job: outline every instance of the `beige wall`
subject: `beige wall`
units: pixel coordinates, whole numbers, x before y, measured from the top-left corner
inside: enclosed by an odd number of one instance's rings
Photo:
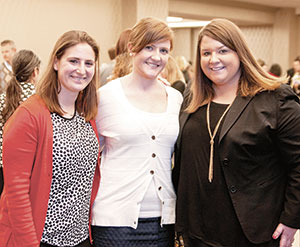
[[[181,16],[187,18],[200,18],[204,20],[209,20],[213,18],[226,18],[231,20],[241,27],[248,43],[256,58],[260,58],[266,61],[270,65],[273,63],[279,63],[285,72],[291,65],[293,60],[300,52],[300,18],[294,9],[282,8],[264,7],[240,3],[234,5],[232,1],[208,0],[195,1],[177,0],[169,0],[169,15]],[[189,28],[185,29],[176,29],[175,33],[179,35],[175,40],[175,45],[173,53],[177,55],[181,53],[187,56],[187,59],[194,61],[195,57],[195,48],[197,37],[199,30]]]
[[[31,49],[42,59],[43,67],[47,64],[49,55],[56,41],[61,34],[72,29],[83,30],[87,31],[100,45],[101,54],[100,61],[108,60],[107,49],[111,47],[115,43],[118,36],[121,31],[121,0],[48,0],[8,0],[0,0],[0,25],[1,29],[0,36],[0,40],[11,39],[15,41],[18,49]]]
[[[169,14],[208,19],[219,17],[229,18],[240,25],[255,56],[263,59],[269,64],[276,62],[281,64],[284,70],[291,66],[292,61],[300,52],[300,17],[294,14],[292,9],[259,8],[246,5],[231,6],[233,5],[224,6],[224,1],[212,0],[191,1],[181,0],[79,0],[28,0],[24,1],[16,0],[0,0],[1,11],[0,20],[0,40],[7,39],[13,39],[16,43],[18,49],[32,49],[38,54],[45,65],[56,40],[63,32],[73,29],[85,30],[96,39],[100,46],[101,54],[101,62],[109,61],[107,51],[116,41],[121,31],[126,27],[130,27],[140,18],[151,15],[163,19]],[[175,29],[175,37],[173,55],[184,55],[189,60],[194,61],[197,38],[199,29]]]

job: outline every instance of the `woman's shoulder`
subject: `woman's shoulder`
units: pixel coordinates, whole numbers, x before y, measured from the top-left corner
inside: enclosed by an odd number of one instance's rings
[[[22,109],[22,108],[27,110],[31,113],[34,114],[38,113],[41,114],[45,112],[45,110],[48,111],[48,109],[42,98],[39,95],[35,94],[31,96],[21,104],[19,108]]]
[[[117,91],[119,91],[120,85],[120,78],[116,78],[118,79],[115,79],[106,83],[106,84],[100,87],[97,91],[98,98],[99,97],[105,97],[109,95],[110,95],[111,98],[111,94]]]
[[[104,85],[99,88],[98,91],[99,92],[110,90],[111,90],[117,87],[117,86],[120,82],[120,78],[117,78],[108,82]]]
[[[290,85],[285,84],[281,84],[280,87],[278,87],[275,91],[280,97],[287,98],[285,97],[289,98],[292,97],[290,98],[295,98],[299,99],[297,95],[294,92]]]
[[[122,94],[121,87],[120,78],[117,78],[117,79],[110,81],[106,84],[101,87],[97,90],[97,95],[99,103],[99,105],[98,107],[108,104],[115,104],[122,99]]]
[[[179,91],[171,86],[165,85],[167,91],[169,95],[173,96],[178,102],[182,103],[183,99],[183,97],[180,91]]]
[[[295,99],[299,100],[298,96],[295,94],[293,90],[289,85],[285,84],[281,84],[280,86],[273,90],[266,90],[261,92],[256,95],[255,96],[266,98],[267,97],[274,97],[277,99]]]

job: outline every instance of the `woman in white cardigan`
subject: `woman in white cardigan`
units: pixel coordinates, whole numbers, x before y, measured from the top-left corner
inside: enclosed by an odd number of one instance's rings
[[[179,130],[178,116],[183,97],[179,92],[160,80],[159,75],[168,61],[169,53],[172,48],[173,33],[165,23],[159,20],[151,18],[143,18],[132,29],[128,46],[133,65],[133,71],[128,75],[112,81],[100,88],[98,92],[99,102],[98,115],[96,121],[98,130],[103,148],[101,166],[101,181],[98,193],[92,209],[93,216],[92,227],[94,246],[123,246],[157,246],[166,247],[174,245],[175,202],[176,198],[171,179],[171,158]]]

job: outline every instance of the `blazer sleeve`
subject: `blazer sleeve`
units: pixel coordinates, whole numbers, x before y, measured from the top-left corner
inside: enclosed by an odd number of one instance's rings
[[[287,86],[280,89],[278,95],[279,100],[278,101],[277,132],[276,134],[281,157],[282,157],[281,162],[285,165],[287,165],[288,177],[285,198],[284,209],[280,218],[280,222],[292,228],[300,228],[300,108],[299,99],[292,91],[290,87]]]
[[[34,118],[26,108],[19,107],[8,121],[4,128],[3,143],[3,165],[5,180],[4,186],[6,191],[7,203],[9,214],[9,218],[12,229],[12,233],[14,237],[16,246],[24,246],[28,247],[35,246],[39,246],[40,240],[37,239],[36,229],[35,229],[30,198],[30,181],[38,140],[38,126]]]

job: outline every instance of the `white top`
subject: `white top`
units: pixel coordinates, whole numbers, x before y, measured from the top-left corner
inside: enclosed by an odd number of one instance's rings
[[[12,71],[12,64],[11,66],[8,62],[4,61],[4,63],[7,68],[11,73]]]
[[[153,203],[158,198],[161,205],[159,205],[161,220],[161,224],[173,224],[175,221],[175,205],[176,197],[171,179],[171,158],[179,130],[179,121],[178,117],[180,108],[182,101],[182,96],[178,91],[168,86],[165,86],[168,97],[168,104],[166,112],[162,113],[151,113],[142,111],[134,107],[128,100],[122,88],[121,79],[115,79],[99,89],[100,99],[98,113],[96,120],[97,127],[100,137],[100,142],[103,147],[101,163],[101,178],[98,193],[92,209],[92,225],[105,226],[128,226],[136,228],[140,216],[141,204],[143,203],[144,213],[149,205],[144,205],[152,199],[147,197],[153,195],[153,191],[157,191]],[[151,124],[155,120],[156,125]],[[148,120],[152,118],[152,122]]]

